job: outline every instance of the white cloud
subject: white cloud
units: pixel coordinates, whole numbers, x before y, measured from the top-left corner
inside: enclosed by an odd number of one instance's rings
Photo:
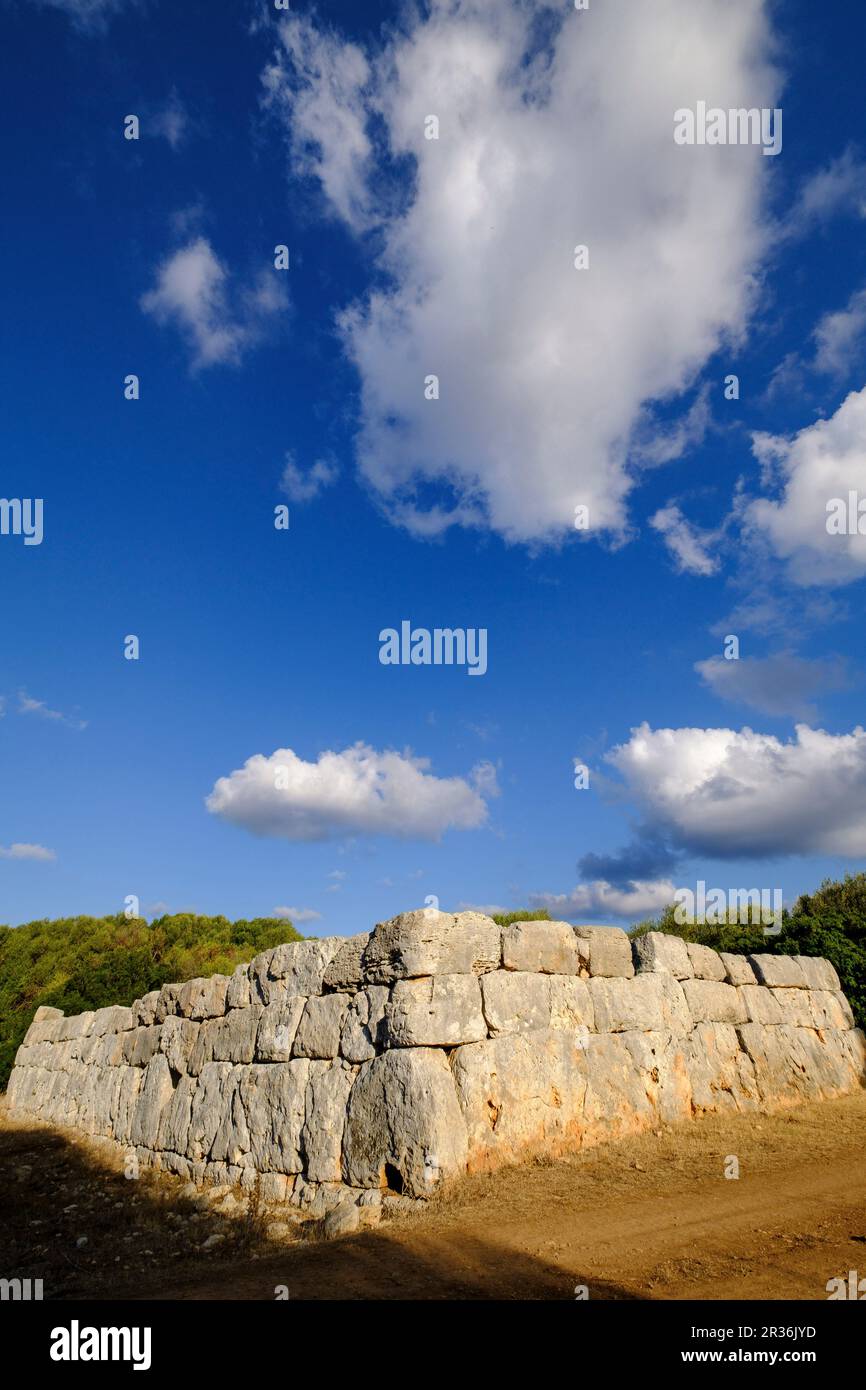
[[[412,18],[373,58],[296,16],[280,24],[281,50],[264,78],[271,102],[285,117],[296,172],[315,173],[334,211],[354,231],[376,230],[378,287],[339,316],[340,332],[361,379],[360,468],[396,520],[425,535],[454,524],[489,526],[510,540],[554,539],[573,532],[575,505],[588,505],[591,528],[622,537],[627,527],[625,504],[638,459],[659,461],[687,445],[695,430],[652,429],[648,405],[685,393],[719,344],[738,335],[745,324],[764,241],[761,200],[768,163],[757,147],[682,148],[673,142],[673,111],[706,98],[734,106],[775,106],[779,83],[769,64],[770,39],[763,0],[721,7],[712,0],[625,0],[585,15],[552,3],[543,15],[550,42],[539,43],[538,5],[435,0],[426,16]],[[573,269],[573,248],[590,247],[590,270]],[[439,375],[440,400],[424,399],[424,378]],[[439,117],[439,140],[425,140],[425,117]],[[395,179],[397,169],[412,169],[411,188]]]
[[[800,724],[793,739],[785,741],[749,729],[705,728],[652,729],[645,723],[633,731],[630,740],[605,756],[624,778],[626,790],[655,834],[666,837],[678,851],[723,858],[808,854],[861,857],[866,853],[866,731],[858,726],[849,734],[835,735]]]
[[[676,887],[671,880],[636,881],[626,886],[615,886],[604,879],[578,885],[570,894],[541,893],[532,895],[532,905],[546,908],[552,918],[562,920],[591,917],[620,918],[634,922],[660,912],[674,901]]]
[[[719,697],[731,702],[747,705],[769,715],[788,716],[802,720],[815,720],[816,709],[810,702],[817,695],[827,691],[845,689],[849,683],[845,663],[839,658],[807,660],[788,652],[779,652],[764,658],[744,658],[730,660],[717,656],[695,663],[695,668],[706,685]]]
[[[205,237],[199,236],[167,257],[156,270],[156,285],[141,298],[141,307],[161,325],[174,325],[181,331],[193,350],[193,367],[200,368],[220,363],[238,364],[248,350],[262,341],[277,314],[287,306],[287,296],[275,273],[265,272],[252,284],[237,286]]]
[[[838,378],[843,378],[851,370],[852,358],[861,347],[866,333],[866,290],[861,290],[852,295],[845,309],[828,313],[821,318],[814,332],[816,347],[814,366],[817,370]]]
[[[189,122],[187,112],[176,92],[172,92],[164,107],[152,118],[145,123],[147,133],[154,134],[166,139],[172,149],[176,150],[182,143],[187,133]]]
[[[342,752],[324,751],[315,762],[305,762],[290,749],[278,749],[269,757],[259,754],[248,759],[243,767],[218,780],[205,802],[209,811],[258,835],[305,841],[314,841],[353,835],[378,835],[437,840],[447,829],[477,829],[486,823],[488,814],[483,779],[480,790],[461,777],[439,778],[429,772],[429,760],[393,751],[379,752],[360,742]]]
[[[273,910],[272,917],[289,920],[294,923],[304,924],[309,922],[321,920],[322,914],[310,908],[306,908],[286,906],[280,906]]]
[[[857,156],[853,148],[849,147],[838,157],[812,175],[805,181],[786,223],[785,230],[788,235],[800,235],[842,213],[852,212],[861,217],[866,216],[866,165]]]
[[[718,572],[720,559],[711,553],[720,538],[721,532],[701,530],[688,520],[677,505],[670,504],[656,512],[650,519],[650,525],[661,534],[679,572],[708,577]]]
[[[0,858],[13,860],[50,861],[55,859],[56,855],[54,851],[38,844],[22,843],[18,842],[8,847],[0,846]]]
[[[768,542],[776,555],[786,562],[790,577],[797,585],[846,584],[866,574],[866,534],[838,535],[828,533],[828,503],[835,499],[847,500],[850,491],[866,492],[866,388],[848,395],[833,416],[805,427],[791,439],[762,433],[753,435],[753,449],[762,466],[766,485],[778,481],[779,499],[761,498],[746,502],[742,509],[746,545]]]
[[[291,453],[287,453],[285,465],[280,484],[282,490],[293,502],[302,503],[315,499],[319,493],[334,483],[340,471],[336,465],[323,459],[319,459],[305,472],[298,467]]]
[[[48,707],[45,702],[30,697],[24,689],[18,691],[18,714],[32,714],[52,722],[57,722],[78,730],[84,730],[87,726],[87,721],[81,719],[76,716],[67,715],[62,712]]]
[[[58,9],[68,14],[76,27],[86,31],[94,32],[104,30],[110,17],[126,8],[136,8],[141,0],[35,0],[37,6]]]

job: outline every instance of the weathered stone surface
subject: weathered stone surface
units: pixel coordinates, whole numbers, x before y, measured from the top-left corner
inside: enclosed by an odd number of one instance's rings
[[[827,960],[822,958],[803,956],[795,956],[791,958],[797,962],[803,972],[809,988],[813,990],[840,991],[840,984],[838,975],[832,964]]]
[[[781,1008],[772,991],[759,985],[744,985],[738,987],[738,992],[745,1008],[747,1022],[763,1025],[772,1025],[781,1024],[783,1020]]]
[[[159,1048],[165,1055],[171,1069],[177,1073],[184,1073],[190,1070],[190,1061],[198,1036],[200,1025],[190,1020],[174,1015],[168,1015],[160,1027]]]
[[[595,1142],[606,1136],[616,1137],[640,1131],[657,1123],[657,1112],[647,1092],[644,1075],[635,1065],[629,1041],[633,1034],[624,1032],[619,1034],[602,1033],[589,1035],[584,1053],[587,1084],[584,1105],[582,1134],[584,1139]]]
[[[362,957],[370,938],[370,933],[366,932],[349,938],[342,944],[325,970],[323,977],[323,988],[333,990],[345,990],[354,992],[360,988],[363,982]]]
[[[779,1006],[782,1021],[788,1025],[811,1028],[816,1026],[811,991],[795,988],[775,988],[767,991],[772,994]]]
[[[145,1069],[143,1082],[138,1096],[130,1129],[130,1139],[132,1143],[153,1149],[157,1147],[160,1123],[163,1110],[171,1102],[173,1094],[171,1075],[167,1061],[162,1054],[157,1054]]]
[[[160,1048],[161,1026],[153,1025],[146,1027],[138,1027],[114,1039],[121,1044],[123,1060],[130,1065],[145,1067]],[[103,1053],[101,1065],[110,1064],[107,1053]],[[110,1035],[103,1041],[110,1041]]]
[[[747,956],[732,953],[720,952],[720,958],[725,969],[727,982],[735,986],[744,985],[752,985],[757,983],[755,973]]]
[[[223,1119],[227,1087],[232,1068],[231,1063],[210,1061],[204,1064],[198,1077],[198,1083],[192,1097],[189,1130],[188,1156],[194,1161],[208,1158],[218,1129]]]
[[[301,1174],[304,1168],[301,1139],[306,1113],[306,1094],[312,1063],[306,1059],[297,1059],[283,1065],[255,1064],[245,1070],[239,1091],[251,1140],[251,1157],[254,1169],[263,1172],[273,1171],[288,1174]]]
[[[370,1059],[383,1049],[385,1042],[385,1010],[390,990],[385,986],[367,986],[354,995],[344,1021],[340,1043],[341,1054],[348,1062],[359,1064]]]
[[[466,1128],[446,1055],[435,1048],[392,1049],[362,1066],[350,1093],[344,1137],[343,1178],[355,1187],[390,1186],[388,1168],[398,1175],[403,1191],[410,1196],[427,1196],[442,1182],[458,1176],[465,1170],[468,1150]]]
[[[89,1032],[93,1036],[100,1036],[110,1033],[120,1033],[130,1030],[134,1025],[131,1007],[109,1006],[95,1011]]]
[[[428,1046],[451,1046],[487,1037],[487,1026],[482,1010],[481,992],[477,978],[470,974],[446,974],[413,979],[400,979],[396,981],[385,1009],[385,1026],[388,1045],[397,1048]]]
[[[357,1070],[344,1062],[313,1061],[311,1065],[305,1100],[305,1122],[301,1137],[302,1149],[306,1157],[306,1175],[309,1181],[326,1182],[340,1182],[342,1175],[342,1142],[349,1096]]]
[[[225,1012],[229,977],[221,975],[193,979],[181,986],[178,997],[178,1011],[182,1016],[198,1020],[208,1019],[222,1016]]]
[[[555,1154],[577,1148],[581,1143],[583,1102],[587,1083],[583,1049],[578,1039],[562,1031],[542,1030],[498,1037],[459,1048],[452,1057],[454,1084],[468,1134],[468,1171],[486,1171],[514,1161],[527,1154]]]
[[[593,1003],[596,1031],[612,1033],[637,1029],[649,1031],[660,1029],[663,1025],[661,985],[653,974],[638,974],[632,979],[593,977],[588,983]]]
[[[167,1016],[179,1014],[178,1001],[183,984],[173,982],[164,984],[159,990],[154,1013],[154,1023],[162,1023]]]
[[[361,1221],[361,1211],[357,1205],[350,1200],[345,1200],[327,1214],[324,1219],[324,1235],[327,1240],[337,1239],[343,1236],[354,1233],[360,1229]]]
[[[153,990],[132,1004],[133,1019],[135,1026],[149,1026],[155,1023],[156,1008],[159,997],[159,990]]]
[[[249,1007],[253,1001],[248,962],[237,965],[229,979],[226,995],[226,1009],[230,1010]]]
[[[249,967],[251,981],[259,999],[266,1004],[277,1002],[285,996],[299,995],[308,997],[322,993],[324,973],[346,939],[341,937],[326,937],[281,945],[254,958]]]
[[[582,964],[574,929],[569,923],[540,920],[514,923],[502,929],[502,965],[505,970],[563,975],[577,975]]]
[[[363,955],[364,980],[377,984],[389,984],[395,980],[445,974],[479,974],[498,968],[501,961],[501,929],[492,919],[475,912],[465,912],[454,915],[426,909],[402,914],[375,927]]]
[[[216,1019],[212,1025],[211,1042],[212,1060],[217,1061],[227,1061],[239,1064],[250,1064],[255,1054],[257,1034],[264,1009],[260,1004],[246,1009],[233,1010],[223,1017]]]
[[[595,1025],[594,1020],[594,1007],[587,980],[572,976],[553,975],[548,978],[548,989],[550,1005],[550,1028],[558,1030],[593,1030]]]
[[[484,1015],[491,1037],[550,1027],[551,1016],[550,979],[545,975],[511,970],[493,971],[482,976],[480,981]],[[486,1031],[460,1040],[464,1042],[476,1041],[486,1036]],[[587,982],[579,981],[585,988]]]
[[[691,1092],[691,1107],[695,1113],[709,1113],[728,1110],[748,1110],[756,1108],[760,1100],[753,1061],[741,1047],[736,1028],[725,1022],[701,1022],[683,1043]]]
[[[855,1027],[853,1014],[847,999],[841,991],[819,990],[809,990],[808,996],[811,1024],[805,1024],[814,1028],[843,1030]],[[786,1018],[786,1022],[794,1022],[794,1018]]]
[[[256,1045],[256,1061],[284,1062],[290,1060],[299,1023],[307,1002],[303,996],[287,996],[282,1001],[263,1007],[259,1021]]]
[[[808,984],[804,971],[797,958],[785,955],[751,954],[749,960],[755,971],[759,983],[771,987],[784,987],[807,988]]]
[[[335,993],[308,999],[297,1029],[293,1050],[294,1056],[323,1059],[330,1059],[338,1057],[341,1033],[349,1002],[344,994]]]
[[[722,982],[726,980],[727,970],[718,952],[707,946],[696,943],[686,943],[689,960],[692,967],[692,974],[697,979]]]
[[[735,986],[705,977],[682,981],[682,987],[691,1016],[694,1023],[711,1022],[724,1023],[733,1025],[747,1021],[746,1006]]]
[[[591,976],[628,978],[634,975],[634,969],[630,939],[624,931],[619,928],[608,927],[575,926],[575,933],[589,946],[589,972]]]
[[[648,932],[635,938],[633,942],[633,951],[636,964],[639,972],[668,972],[679,980],[690,978],[694,973],[685,941],[680,937],[666,933],[656,932]]]

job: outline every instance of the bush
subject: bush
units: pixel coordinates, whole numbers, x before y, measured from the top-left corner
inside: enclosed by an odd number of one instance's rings
[[[165,916],[152,922],[120,915],[99,918],[89,917],[36,921],[16,928],[0,927],[0,1087],[5,1087],[18,1048],[38,1006],[47,1005],[62,1009],[67,1015],[112,1004],[126,1004],[169,981],[180,981],[216,973],[230,974],[236,965],[273,945],[303,939],[287,921],[263,918],[232,922],[225,918],[180,914]]]

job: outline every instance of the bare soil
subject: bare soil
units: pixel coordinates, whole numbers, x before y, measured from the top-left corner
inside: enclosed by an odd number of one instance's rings
[[[127,1181],[117,1161],[76,1136],[31,1122],[12,1121],[0,1104],[0,1276],[43,1278],[45,1298],[271,1300],[281,1285],[292,1299],[573,1299],[582,1285],[593,1299],[782,1299],[827,1300],[826,1281],[866,1265],[866,1091],[853,1096],[765,1116],[716,1116],[586,1151],[564,1160],[467,1178],[445,1199],[352,1236],[325,1243],[319,1223],[294,1220],[280,1232],[272,1224],[286,1215],[273,1209],[229,1217],[182,1191],[180,1181],[144,1171],[136,1182]],[[727,1178],[731,1155],[739,1162],[739,1179]]]

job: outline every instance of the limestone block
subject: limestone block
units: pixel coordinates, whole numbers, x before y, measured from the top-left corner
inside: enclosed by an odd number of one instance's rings
[[[599,1033],[588,1036],[585,1051],[585,1070],[587,1083],[583,1114],[583,1141],[597,1142],[607,1137],[617,1137],[641,1131],[658,1123],[656,1111],[647,1089],[644,1076],[636,1066],[629,1043],[632,1033]]]
[[[89,1032],[93,1036],[102,1036],[108,1033],[119,1033],[130,1030],[133,1026],[132,1008],[119,1006],[109,1006],[95,1011]]]
[[[778,1001],[771,990],[759,985],[746,985],[736,987],[745,1008],[748,1022],[761,1025],[777,1025],[783,1022],[782,1012]]]
[[[848,1000],[841,991],[819,990],[810,990],[808,996],[811,1018],[811,1026],[815,1028],[844,1030],[854,1027],[854,1019]],[[794,1022],[793,1018],[785,1021]]]
[[[741,1048],[736,1028],[725,1022],[700,1022],[684,1042],[687,1069],[691,1090],[691,1106],[694,1112],[744,1111],[757,1108],[760,1100],[753,1061]]]
[[[816,1095],[816,1087],[807,1074],[808,1058],[801,1048],[795,1046],[795,1033],[807,1031],[792,1029],[786,1024],[768,1025],[750,1022],[737,1027],[737,1032],[741,1045],[753,1061],[758,1090],[762,1101],[767,1105],[796,1103]]]
[[[694,977],[698,979],[722,982],[726,980],[727,970],[718,952],[708,946],[695,943],[686,943],[688,955]]]
[[[223,1119],[228,1082],[233,1069],[231,1063],[210,1061],[204,1064],[198,1076],[198,1082],[192,1098],[187,1156],[195,1161],[208,1158],[218,1129]]]
[[[248,963],[243,963],[236,966],[230,978],[226,994],[226,1009],[231,1010],[248,1007],[253,1003]]]
[[[427,909],[402,914],[375,927],[362,958],[365,982],[387,985],[395,980],[433,975],[480,974],[499,968],[501,960],[501,929],[491,918],[475,912],[465,912],[454,915]]]
[[[286,1062],[290,1060],[297,1029],[307,1001],[303,996],[286,996],[282,1001],[265,1006],[261,1012],[256,1043],[256,1061]]]
[[[356,992],[361,986],[363,979],[362,957],[370,938],[371,933],[365,932],[347,939],[339,948],[324,972],[323,979],[323,987],[328,990]]]
[[[747,956],[734,953],[720,952],[720,958],[725,968],[727,982],[735,986],[746,985],[752,985],[757,983],[755,973]]]
[[[550,980],[546,975],[518,971],[512,968],[490,972],[481,977],[481,990],[484,1015],[491,1037],[551,1027],[551,1011]],[[472,1042],[486,1036],[486,1030],[475,1037],[462,1038],[462,1042]],[[579,982],[586,990],[586,981]],[[457,976],[451,978],[462,979],[470,978]]]
[[[487,1026],[482,1010],[481,992],[477,978],[471,974],[446,974],[413,979],[397,979],[385,1010],[386,1044],[393,1048],[428,1046],[451,1046],[487,1037]]]
[[[240,1088],[240,1097],[251,1139],[250,1157],[256,1171],[300,1174],[304,1167],[301,1138],[306,1116],[306,1094],[312,1063],[305,1058],[281,1064],[255,1064],[245,1069]]]
[[[156,1021],[156,1009],[159,997],[159,990],[153,990],[134,1002],[132,1006],[134,1024],[138,1026],[152,1026]]]
[[[593,976],[629,978],[635,974],[632,958],[631,942],[627,934],[619,928],[608,927],[576,926],[573,931],[589,946],[589,974]]]
[[[215,1162],[222,1162],[235,1167],[244,1167],[251,1150],[252,1140],[242,1093],[242,1087],[248,1076],[250,1068],[246,1065],[233,1066],[223,1088],[220,1118],[210,1151],[210,1159]]]
[[[276,1002],[286,996],[310,996],[322,993],[324,972],[347,938],[328,937],[283,944],[254,958],[250,965],[250,978],[261,1002],[266,1004]]]
[[[505,970],[520,972],[536,972],[559,975],[577,975],[582,964],[574,929],[569,923],[540,920],[514,923],[502,929],[502,964]]]
[[[255,1054],[258,1029],[263,1012],[261,1004],[244,1009],[231,1010],[225,1016],[215,1020],[212,1035],[212,1060],[217,1061],[227,1061],[237,1064],[250,1064]]]
[[[593,1000],[586,980],[575,976],[553,975],[548,978],[548,986],[550,1006],[550,1028],[558,1030],[586,1029],[593,1030],[595,1025]]]
[[[395,1048],[362,1065],[350,1093],[344,1137],[343,1166],[345,1180],[357,1187],[393,1186],[388,1169],[398,1175],[404,1194],[416,1197],[428,1196],[441,1183],[464,1173],[468,1152],[466,1128],[446,1055],[436,1048]]]
[[[349,1062],[359,1064],[373,1058],[385,1046],[385,1008],[390,994],[387,986],[367,986],[353,996],[344,1022],[340,1042],[341,1055]]]
[[[171,1101],[173,1094],[171,1075],[167,1060],[162,1054],[157,1054],[145,1068],[143,1081],[137,1099],[130,1129],[130,1140],[134,1144],[152,1149],[156,1149],[162,1112]]]
[[[293,1046],[293,1056],[321,1059],[334,1059],[339,1053],[341,1031],[349,1003],[346,994],[334,993],[308,998],[299,1023]]]
[[[809,989],[816,990],[838,991],[840,987],[839,977],[835,969],[830,962],[823,958],[803,956],[795,956],[791,958],[798,963],[805,976]]]
[[[679,936],[658,932],[649,932],[634,938],[633,947],[635,962],[639,972],[666,972],[681,980],[692,977],[694,972],[685,941]]]
[[[190,1070],[190,1060],[198,1037],[200,1025],[190,1020],[174,1015],[168,1015],[159,1027],[159,1050],[164,1053],[171,1069],[176,1073],[184,1073]]]
[[[736,987],[713,979],[698,978],[682,981],[682,988],[694,1023],[711,1022],[724,1023],[733,1025],[747,1021],[746,1007]]]
[[[181,983],[166,983],[160,988],[155,1008],[154,1023],[162,1023],[167,1016],[179,1014],[178,1001],[180,992],[183,987]]]
[[[312,1061],[305,1099],[305,1121],[301,1138],[302,1149],[306,1156],[306,1175],[309,1181],[324,1182],[339,1182],[342,1177],[342,1144],[349,1094],[355,1079],[356,1069],[343,1062]]]
[[[189,1132],[192,1101],[197,1087],[197,1079],[185,1074],[180,1077],[169,1103],[162,1114],[156,1147],[181,1155],[186,1155],[189,1142]]]
[[[551,1029],[506,1035],[460,1047],[452,1056],[454,1083],[468,1138],[468,1171],[489,1171],[530,1154],[555,1154],[576,1149],[581,1143],[583,1103],[587,1085],[587,1072],[581,1040],[562,1031]]]
[[[648,1031],[663,1027],[661,985],[653,974],[640,974],[632,979],[596,977],[589,979],[588,986],[593,1003],[596,1031],[601,1032],[620,1032],[634,1029]]]
[[[690,1117],[692,1105],[692,1087],[687,1062],[689,1038],[683,1034],[675,1035],[666,1028],[658,1031],[644,1032],[631,1031],[617,1035],[624,1043],[643,1082],[645,1092],[657,1121],[667,1124],[679,1123]],[[670,974],[667,982],[675,989],[680,991],[680,985]]]
[[[157,1025],[135,1027],[128,1033],[121,1035],[122,1043],[122,1057],[127,1064],[139,1067],[145,1067],[160,1049],[161,1026]]]
[[[790,1025],[811,1028],[816,1026],[812,1000],[812,991],[794,988],[774,988],[769,991],[774,997],[779,1005],[782,1021]]]
[[[222,975],[213,975],[209,977],[199,978],[188,981],[181,986],[178,998],[178,1012],[183,1016],[198,1021],[222,1016],[225,1012],[229,977]]]
[[[807,988],[808,984],[802,966],[795,957],[785,955],[751,954],[749,960],[753,967],[759,983],[770,987],[784,987]]]

